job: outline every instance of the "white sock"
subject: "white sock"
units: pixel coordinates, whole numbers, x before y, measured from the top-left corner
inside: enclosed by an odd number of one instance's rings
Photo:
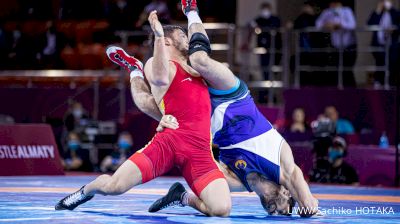
[[[193,194],[192,196],[189,192],[185,192],[182,196],[181,202],[183,206],[188,206],[189,204],[189,198],[193,196]]]
[[[138,69],[133,70],[130,74],[130,80],[131,80],[135,77],[139,77],[143,79],[144,79],[144,76],[142,71]]]
[[[188,19],[188,28],[190,28],[190,26],[194,23],[198,23],[202,24],[202,21],[199,16],[197,12],[198,11],[191,10],[193,11],[189,11],[186,15]]]

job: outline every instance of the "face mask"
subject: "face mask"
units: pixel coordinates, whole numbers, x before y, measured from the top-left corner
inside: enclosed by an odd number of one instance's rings
[[[80,145],[78,141],[74,140],[70,140],[69,142],[68,140],[68,147],[71,151],[75,151],[79,149],[80,147]]]
[[[126,7],[127,3],[124,1],[118,1],[117,3],[117,7],[120,9],[124,9]]]
[[[343,152],[341,151],[339,151],[335,149],[331,148],[329,151],[328,157],[329,155],[329,159],[331,162],[335,162],[338,159],[343,157]]]
[[[392,2],[390,1],[385,1],[384,4],[385,9],[390,10],[392,7]]]
[[[272,15],[271,14],[270,10],[266,9],[264,9],[262,10],[260,15],[262,15],[260,16],[264,18],[268,18]]]
[[[17,30],[15,30],[14,32],[13,30],[13,35],[14,39],[19,39],[21,36],[21,32]]]
[[[128,141],[124,140],[119,140],[118,143],[118,147],[121,149],[127,150],[131,148],[131,145]]]
[[[81,118],[83,113],[82,110],[78,109],[74,109],[72,112],[73,116],[76,118]]]

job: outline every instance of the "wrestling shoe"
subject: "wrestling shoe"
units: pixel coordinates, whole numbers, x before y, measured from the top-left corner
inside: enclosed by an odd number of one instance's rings
[[[163,197],[154,202],[149,208],[149,212],[153,213],[168,207],[173,206],[179,206],[183,207],[182,201],[183,197],[187,192],[184,187],[183,185],[178,182],[175,182],[170,188],[167,194]]]
[[[143,64],[139,60],[134,57],[127,54],[122,48],[114,46],[109,46],[106,51],[106,53],[109,59],[116,64],[124,68],[126,71],[131,72],[136,70],[137,69],[143,72]]]
[[[182,8],[182,10],[185,15],[190,11],[198,11],[197,4],[197,0],[181,0]]]
[[[55,206],[55,210],[72,210],[76,208],[78,206],[92,199],[95,196],[86,196],[83,191],[84,187],[84,185],[82,188],[75,192],[69,195],[58,202]]]

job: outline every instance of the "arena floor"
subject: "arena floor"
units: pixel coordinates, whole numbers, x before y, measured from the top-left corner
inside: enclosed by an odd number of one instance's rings
[[[183,181],[183,179],[170,177],[159,178],[149,183],[139,186],[120,196],[97,196],[92,200],[73,211],[54,211],[54,206],[57,201],[95,178],[95,176],[31,176],[29,177],[0,177],[0,223],[114,223],[196,223],[218,224],[251,223],[286,223],[290,222],[303,223],[400,223],[400,189],[353,187],[345,187],[312,185],[312,191],[320,201],[321,211],[326,215],[322,217],[300,218],[297,214],[290,217],[276,216],[269,216],[264,212],[256,195],[247,193],[233,193],[233,206],[230,218],[209,218],[189,207],[179,207],[166,209],[154,214],[148,213],[147,209],[154,200],[165,194],[170,185],[176,181]]]

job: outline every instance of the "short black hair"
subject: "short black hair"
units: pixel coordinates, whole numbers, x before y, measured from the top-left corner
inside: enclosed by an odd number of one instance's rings
[[[261,9],[266,8],[267,8],[271,9],[272,7],[271,3],[267,2],[263,2],[260,6]]]
[[[171,38],[174,31],[176,30],[180,30],[186,34],[187,34],[187,29],[184,28],[178,25],[163,25],[164,35],[165,37],[169,37]],[[154,45],[154,40],[155,42],[154,34],[152,31],[149,35],[149,43],[151,43],[150,47],[151,46],[153,49]]]
[[[263,207],[266,212],[270,215],[274,213],[277,207],[277,202],[279,199],[268,200],[264,197],[260,197],[260,200]],[[291,216],[293,211],[293,207],[295,206],[296,202],[291,195],[288,200],[288,214],[285,215],[290,216]]]

